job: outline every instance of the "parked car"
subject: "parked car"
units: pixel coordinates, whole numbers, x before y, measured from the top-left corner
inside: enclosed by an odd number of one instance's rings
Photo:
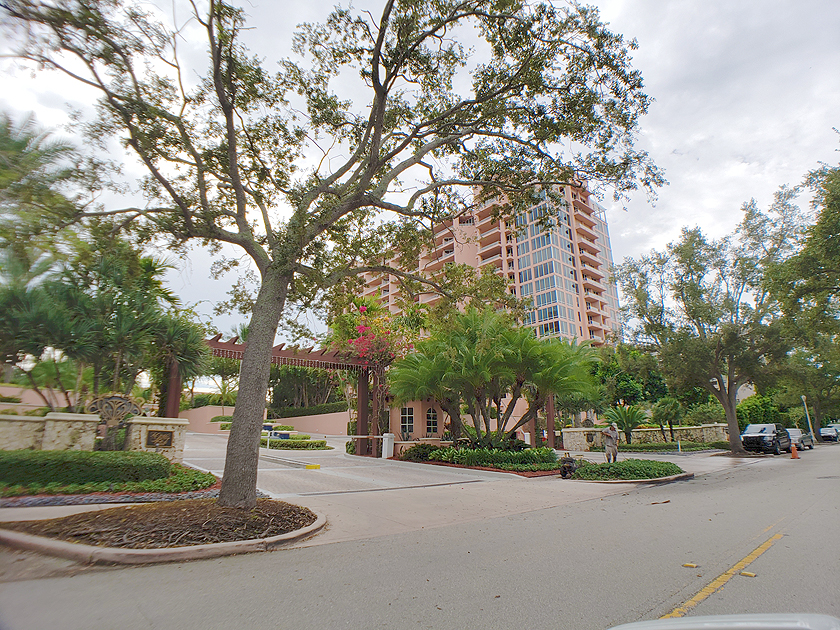
[[[830,426],[826,427],[819,428],[820,437],[825,441],[838,441],[838,436],[840,433],[837,428]]]
[[[749,424],[741,435],[741,441],[744,448],[749,451],[764,452],[771,452],[777,455],[783,450],[791,453],[791,440],[785,428],[780,424]]]
[[[787,429],[787,431],[791,440],[799,450],[803,450],[806,446],[812,450],[814,447],[814,436],[809,432],[803,432],[802,430],[795,428]]]

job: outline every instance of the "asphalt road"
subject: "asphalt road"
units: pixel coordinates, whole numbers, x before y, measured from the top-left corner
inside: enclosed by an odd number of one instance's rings
[[[840,446],[826,445],[803,454],[800,460],[767,457],[742,466],[709,472],[690,481],[658,486],[608,486],[582,483],[574,487],[561,480],[494,481],[487,477],[472,482],[367,492],[300,495],[300,501],[392,495],[398,505],[415,504],[410,526],[391,528],[395,533],[328,539],[329,532],[296,549],[180,564],[85,571],[76,575],[0,583],[0,629],[57,628],[255,628],[290,629],[327,628],[535,628],[604,629],[620,623],[660,617],[694,599],[689,615],[755,612],[807,612],[840,615]],[[431,515],[462,505],[482,506],[496,502],[514,507],[501,512],[490,510],[475,518],[456,518],[448,524],[417,525],[425,510]],[[755,558],[745,569],[756,577],[725,573],[746,558]],[[711,583],[721,584],[721,575],[725,584],[707,596],[695,597]],[[339,532],[361,523],[350,518],[335,527]],[[549,496],[528,508],[523,496]]]

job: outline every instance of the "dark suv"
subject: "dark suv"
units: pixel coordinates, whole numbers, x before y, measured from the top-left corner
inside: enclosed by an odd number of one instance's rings
[[[741,435],[742,444],[745,450],[761,452],[772,452],[777,455],[784,451],[791,452],[791,441],[786,429],[779,424],[749,424]]]

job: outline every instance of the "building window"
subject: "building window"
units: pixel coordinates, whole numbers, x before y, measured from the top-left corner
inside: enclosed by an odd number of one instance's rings
[[[414,429],[414,411],[412,407],[401,408],[401,432],[404,438],[407,435],[413,433]]]
[[[426,417],[426,434],[437,434],[438,430],[438,417],[436,409],[432,408],[427,410]]]
[[[474,221],[473,217],[460,217],[459,222],[460,225],[473,225]]]

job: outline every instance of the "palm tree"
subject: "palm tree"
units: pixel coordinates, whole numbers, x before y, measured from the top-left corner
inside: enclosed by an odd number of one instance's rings
[[[506,314],[487,309],[482,311],[472,308],[465,312],[455,314],[428,339],[418,344],[416,352],[395,364],[391,371],[391,391],[401,400],[432,398],[454,418],[460,419],[459,409],[463,403],[471,417],[477,445],[503,446],[512,436],[514,431],[534,418],[550,395],[581,391],[591,386],[590,368],[592,357],[591,348],[556,340],[537,340],[531,329],[516,327]],[[528,410],[512,427],[508,428],[516,405],[524,396],[529,403]]]
[[[632,430],[636,428],[646,420],[646,415],[642,408],[636,405],[624,406],[614,407],[608,410],[605,415],[609,422],[615,422],[620,430],[624,432],[627,444],[630,444],[632,440]]]
[[[153,359],[155,365],[151,372],[159,376],[160,401],[157,415],[164,416],[168,401],[169,396],[180,396],[181,392],[169,392],[169,383],[172,373],[177,370],[181,383],[206,373],[209,359],[209,349],[205,341],[205,331],[201,326],[182,315],[168,313],[162,315],[155,326],[154,337],[154,345],[156,349]]]
[[[659,425],[664,440],[667,441],[664,429],[664,424],[668,425],[672,442],[675,441],[673,426],[674,423],[679,421],[685,412],[679,400],[671,397],[666,397],[659,400],[652,408],[651,419]]]

